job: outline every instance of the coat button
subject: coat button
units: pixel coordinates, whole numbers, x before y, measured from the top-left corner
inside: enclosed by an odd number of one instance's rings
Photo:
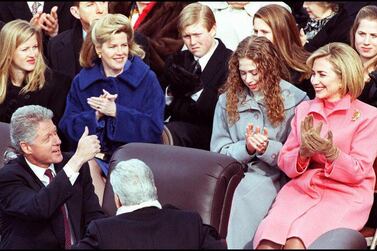
[[[29,93],[28,95],[27,93],[24,97],[24,99],[29,99],[30,97]]]
[[[271,157],[274,161],[275,160],[277,156],[278,155],[274,153],[274,154],[271,155]]]
[[[259,118],[259,114],[255,113],[254,112],[254,117],[257,121]]]

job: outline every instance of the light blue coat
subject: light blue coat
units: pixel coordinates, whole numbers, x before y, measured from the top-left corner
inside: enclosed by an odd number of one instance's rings
[[[211,151],[221,153],[232,157],[248,166],[248,171],[236,189],[233,200],[228,230],[227,241],[229,248],[244,248],[247,243],[252,239],[259,223],[265,216],[281,186],[281,172],[277,166],[277,161],[279,152],[287,138],[290,132],[291,127],[290,125],[297,105],[303,101],[309,99],[305,92],[302,91],[287,81],[281,80],[280,85],[283,98],[285,118],[281,124],[275,127],[270,122],[267,117],[267,111],[262,99],[257,102],[252,94],[248,93],[245,101],[238,104],[238,109],[240,117],[238,121],[230,126],[228,122],[228,117],[226,109],[226,93],[220,95],[215,110],[211,143],[210,147]],[[246,128],[249,123],[253,123],[254,127],[267,128],[268,130],[269,143],[265,152],[261,155],[257,154],[249,155],[246,150],[245,136],[246,132]]]

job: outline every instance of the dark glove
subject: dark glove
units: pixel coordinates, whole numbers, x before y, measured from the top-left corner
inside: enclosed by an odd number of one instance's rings
[[[192,73],[185,69],[183,67],[173,63],[172,65],[168,67],[167,72],[167,77],[169,82],[170,90],[173,96],[177,97],[178,96],[191,95],[196,92],[194,91],[200,89],[202,85],[201,81],[200,76],[197,75]]]

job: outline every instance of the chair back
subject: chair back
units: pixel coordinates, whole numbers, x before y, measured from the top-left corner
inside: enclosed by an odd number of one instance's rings
[[[242,164],[234,159],[228,156],[203,150],[184,147],[160,144],[140,143],[130,143],[121,147],[114,153],[110,162],[110,172],[119,161],[135,158],[142,160],[151,168],[154,175],[159,200],[161,204],[171,204],[179,208],[198,212],[201,216],[205,224],[209,224],[216,228],[222,238],[226,237],[231,204],[235,189],[244,175]],[[110,180],[108,177],[105,187],[103,203],[102,207],[108,215],[115,215],[116,209]]]
[[[9,125],[8,123],[0,122],[0,168],[2,168],[4,163],[4,154],[7,148],[11,146],[10,139],[10,130]]]

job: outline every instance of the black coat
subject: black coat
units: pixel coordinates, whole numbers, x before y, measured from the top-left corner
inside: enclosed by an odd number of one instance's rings
[[[304,45],[304,47],[307,51],[312,52],[321,47],[331,42],[341,42],[345,43],[350,44],[350,30],[353,24],[355,18],[358,12],[362,7],[376,2],[345,2],[340,5],[339,12],[333,16],[313,38],[309,42]]]
[[[375,71],[369,74],[370,78],[370,82],[369,80],[365,85],[361,94],[358,98],[360,100],[370,105],[377,107],[377,71]]]
[[[210,226],[203,224],[200,215],[194,212],[183,211],[175,209],[159,209],[155,207],[147,207],[128,213],[122,214],[108,218],[96,220],[90,223],[88,230],[85,236],[75,248],[82,249],[172,249],[176,250],[181,249],[226,249],[225,243],[219,240],[216,230]]]
[[[65,203],[67,207],[72,229],[73,235],[77,241],[82,238],[86,228],[90,221],[96,219],[101,218],[105,216],[98,202],[98,198],[95,194],[88,166],[86,164],[80,169],[80,173],[74,185],[71,184],[66,174],[62,169],[69,159],[70,156],[64,155],[63,162],[54,165],[57,174],[50,184],[46,188],[43,184],[30,168],[22,155],[11,161],[0,170],[0,205],[1,235],[0,248],[5,249],[64,249],[64,228],[63,217],[61,211],[61,206]]]
[[[45,75],[46,81],[45,85],[42,89],[32,92],[28,92],[21,95],[19,92],[21,88],[13,86],[11,83],[8,83],[6,97],[4,101],[0,106],[0,121],[3,122],[9,123],[12,115],[15,110],[20,107],[27,105],[39,105],[43,106],[52,110],[54,114],[53,121],[56,126],[64,112],[65,107],[66,99],[71,83],[71,79],[59,73],[48,70],[47,69]]]
[[[203,90],[197,101],[191,99],[192,92],[189,88],[178,95],[179,92],[173,93],[173,100],[171,104],[166,106],[165,113],[166,118],[170,116],[170,120],[166,125],[170,131],[175,145],[209,150],[212,128],[214,112],[219,95],[218,90],[225,83],[228,72],[228,61],[232,53],[231,49],[227,49],[220,39],[217,39],[219,43],[213,54],[205,67],[201,73],[198,86],[202,86]],[[192,66],[194,58],[190,51],[184,50],[176,53],[167,59],[165,71],[161,78],[161,85],[164,90],[172,81],[171,74],[168,69],[173,69],[172,65],[177,64],[188,72],[192,72]],[[182,87],[183,82],[177,81],[173,81],[177,83],[175,89],[178,90]],[[190,80],[184,82],[194,82]]]
[[[228,61],[232,53],[230,49],[226,48],[221,40],[217,39],[219,43],[213,54],[201,74],[200,78],[203,85],[203,91],[199,98],[196,102],[188,95],[178,97],[174,97],[173,101],[170,105],[166,107],[166,113],[171,116],[170,121],[182,121],[210,128],[212,127],[214,111],[218,98],[218,90],[226,81],[228,70]],[[185,50],[177,53],[166,61],[167,69],[173,60],[174,61],[173,57],[178,57],[183,58],[182,62],[182,66],[187,69],[194,59],[193,56],[189,50]],[[170,83],[166,82],[161,85],[164,89]],[[165,77],[164,79],[169,79]]]
[[[48,44],[47,55],[49,61],[49,65],[52,69],[61,73],[68,76],[73,79],[75,76],[82,68],[80,65],[79,60],[80,52],[83,41],[83,33],[82,26],[79,20],[76,20],[72,29],[66,30],[50,40]],[[135,32],[135,42],[140,45],[146,54],[143,60],[146,64],[149,64],[149,46],[148,41],[145,36],[138,32]]]

